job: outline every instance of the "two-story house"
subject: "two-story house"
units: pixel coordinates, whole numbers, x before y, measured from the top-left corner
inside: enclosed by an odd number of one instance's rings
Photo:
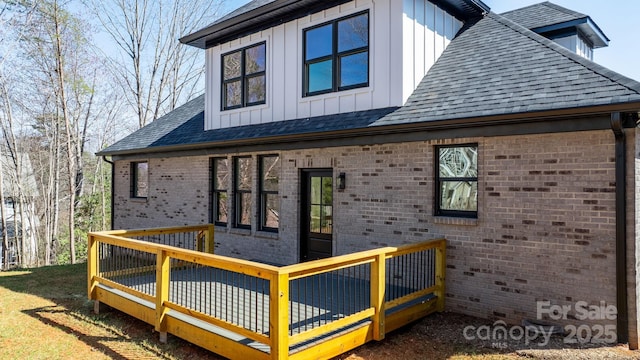
[[[199,31],[181,38],[182,43],[203,49],[206,60],[206,93],[100,152],[114,160],[113,228],[127,228],[216,223],[216,253],[271,263],[288,264],[383,246],[395,246],[444,236],[447,240],[447,310],[514,323],[538,317],[538,301],[572,308],[578,303],[617,305],[617,320],[561,319],[559,323],[602,323],[616,325],[618,338],[638,348],[638,265],[639,137],[636,127],[640,105],[640,84],[592,62],[593,50],[607,45],[609,40],[590,17],[546,2],[499,15],[477,0],[360,0],[344,1],[292,0],[255,0]]]

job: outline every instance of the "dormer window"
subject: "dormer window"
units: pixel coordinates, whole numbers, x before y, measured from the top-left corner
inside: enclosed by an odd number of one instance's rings
[[[369,86],[369,12],[365,12],[339,19],[304,30],[304,96],[308,96]]]
[[[263,104],[266,102],[266,44],[262,43],[222,55],[222,63],[223,67],[222,72],[222,110],[227,110],[249,106]]]

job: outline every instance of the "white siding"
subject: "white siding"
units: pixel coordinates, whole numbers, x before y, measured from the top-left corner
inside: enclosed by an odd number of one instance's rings
[[[205,114],[205,130],[286,120],[402,105],[462,25],[459,21],[426,0],[403,0],[401,7],[398,0],[357,0],[241,38],[206,50],[206,66],[207,72]],[[370,19],[370,48],[369,87],[307,97],[302,97],[303,51],[303,29],[352,14],[369,9]],[[221,111],[221,55],[262,41],[266,41],[267,61],[267,95],[266,104],[225,111]]]
[[[461,28],[463,23],[442,9],[432,3],[425,0],[403,0],[403,78],[402,105],[406,101],[429,70]]]
[[[572,35],[564,37],[552,39],[557,43],[562,46],[575,53],[590,60],[593,60],[593,50],[591,46],[587,43],[578,35]]]

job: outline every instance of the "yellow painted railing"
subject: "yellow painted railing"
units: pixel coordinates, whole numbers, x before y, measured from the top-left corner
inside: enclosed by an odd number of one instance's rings
[[[286,359],[331,358],[369,341],[383,339],[386,333],[432,312],[444,310],[445,240],[439,240],[398,248],[388,247],[299,264],[279,267],[206,253],[213,248],[213,227],[207,225],[202,227],[125,231],[94,232],[89,234],[88,293],[89,299],[104,303],[149,323],[159,332],[161,341],[170,333],[229,358]],[[141,240],[138,236],[153,236],[162,233],[177,234],[181,232],[201,231],[205,234],[194,249],[187,249]]]

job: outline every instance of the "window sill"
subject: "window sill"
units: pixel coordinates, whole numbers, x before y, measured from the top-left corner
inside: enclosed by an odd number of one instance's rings
[[[278,240],[279,238],[279,233],[277,232],[261,231],[257,231],[255,235],[255,237],[269,239],[274,240]]]
[[[226,225],[214,225],[214,234],[220,232],[224,233],[228,232],[228,229]]]
[[[251,231],[250,229],[236,228],[231,228],[228,232],[230,233],[228,234],[238,235],[249,236],[251,235]]]
[[[137,203],[147,203],[148,199],[149,198],[137,197],[131,197],[128,199],[132,202]]]
[[[438,216],[434,216],[433,220],[434,224],[452,225],[473,226],[478,226],[478,218],[466,218],[452,217]]]

